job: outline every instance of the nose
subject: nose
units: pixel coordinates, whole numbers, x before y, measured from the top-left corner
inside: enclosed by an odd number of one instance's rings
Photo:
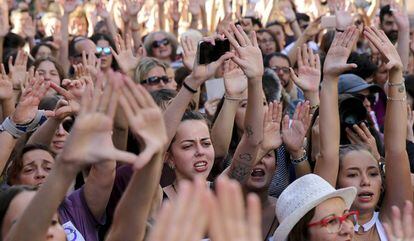
[[[370,102],[366,97],[363,102],[363,104],[368,111],[370,111],[371,107],[371,103]]]
[[[352,237],[354,232],[354,225],[351,221],[345,220],[342,224],[339,233],[342,236],[348,236]]]
[[[63,136],[67,133],[65,129],[64,129],[62,124],[61,123],[56,131],[56,135],[59,136]]]
[[[370,186],[370,181],[367,175],[367,174],[364,173],[360,176],[362,177],[361,182],[361,186]]]
[[[398,27],[396,23],[394,23],[392,29],[392,30],[397,31],[398,31]]]
[[[47,172],[42,168],[38,168],[36,171],[35,175],[35,179],[42,179],[46,178]]]
[[[197,156],[201,156],[205,155],[205,149],[201,143],[198,143],[196,147],[196,151],[195,155]]]

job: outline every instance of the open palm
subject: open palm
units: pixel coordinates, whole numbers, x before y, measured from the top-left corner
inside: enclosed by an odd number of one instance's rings
[[[236,96],[240,96],[247,88],[247,78],[243,72],[233,61],[229,60],[225,63],[223,78],[224,76],[224,83],[227,95],[232,97]]]
[[[264,124],[264,136],[262,144],[262,149],[266,151],[266,153],[271,150],[277,149],[282,143],[281,128],[282,107],[282,103],[279,103],[276,101],[269,103],[269,108],[265,115]]]

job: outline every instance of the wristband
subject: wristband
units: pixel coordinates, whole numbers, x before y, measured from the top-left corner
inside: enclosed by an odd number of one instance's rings
[[[10,117],[7,117],[0,126],[0,131],[6,131],[16,139],[20,138],[23,135],[28,132],[30,132],[34,131],[42,124],[47,120],[43,110],[38,110],[33,120],[26,124],[18,124],[14,123]]]
[[[405,96],[402,98],[395,98],[387,96],[387,100],[390,101],[402,101],[402,102],[406,100],[406,96]]]
[[[187,85],[185,81],[184,81],[182,85],[184,85],[182,86],[190,92],[194,94],[197,93],[197,90],[194,89]]]
[[[225,94],[224,97],[226,100],[235,101],[240,101],[244,99],[241,97],[231,97]]]
[[[293,159],[292,156],[290,156],[291,162],[293,165],[297,165],[303,162],[308,160],[307,155],[307,153],[305,149],[303,153],[303,154],[300,158],[296,159]]]

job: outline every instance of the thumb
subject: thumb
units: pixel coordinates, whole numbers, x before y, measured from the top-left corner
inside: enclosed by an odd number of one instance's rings
[[[345,64],[342,68],[343,72],[348,71],[354,69],[358,67],[357,64],[353,63],[349,64]]]
[[[114,148],[113,153],[114,154],[113,157],[114,160],[121,161],[127,163],[134,164],[136,162],[137,158],[137,156],[135,154],[128,152],[120,150]]]
[[[46,117],[51,117],[55,116],[55,112],[54,111],[46,110],[45,109],[44,114]]]
[[[134,169],[137,170],[138,170],[144,167],[152,158],[155,152],[152,148],[146,147],[138,156],[134,164]]]

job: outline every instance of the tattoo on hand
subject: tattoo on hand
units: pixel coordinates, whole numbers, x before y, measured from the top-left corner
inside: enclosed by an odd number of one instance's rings
[[[246,129],[245,127],[246,130],[245,129],[247,137],[249,137],[253,135],[253,131],[251,126],[246,126]]]
[[[230,173],[230,177],[235,179],[240,182],[242,182],[246,179],[247,175],[251,172],[252,166],[251,159],[252,161],[252,155],[248,153],[244,153],[239,155],[238,159],[234,158],[232,162],[236,162],[236,164],[232,169]]]

